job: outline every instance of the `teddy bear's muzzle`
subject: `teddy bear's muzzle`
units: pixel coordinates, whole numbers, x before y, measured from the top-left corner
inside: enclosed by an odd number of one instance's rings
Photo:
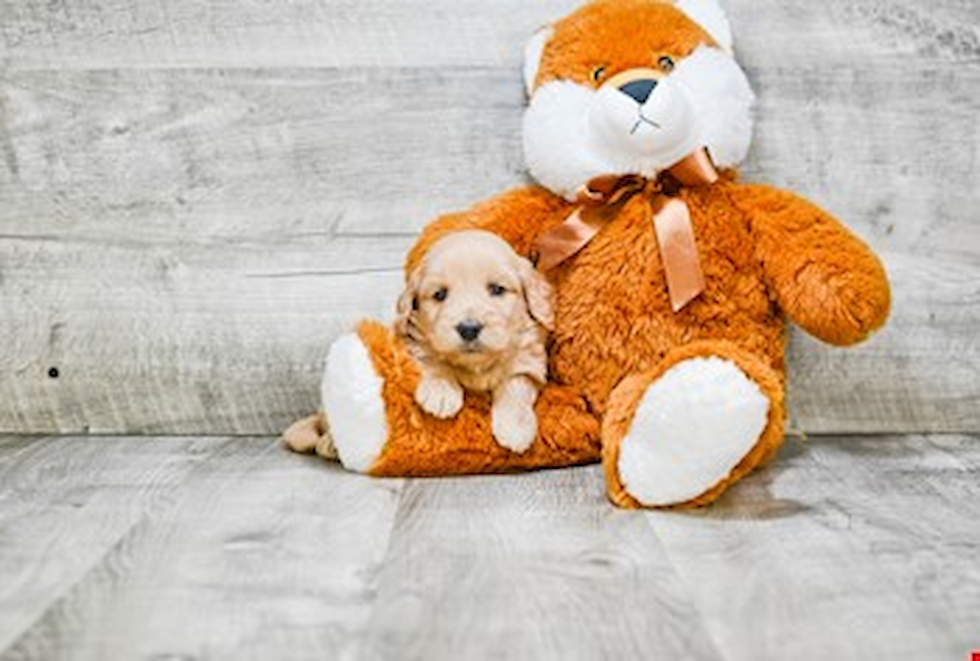
[[[650,78],[644,78],[627,83],[619,88],[619,91],[625,94],[636,101],[641,106],[646,103],[658,84],[657,80]]]
[[[670,166],[699,147],[700,133],[693,104],[685,89],[669,77],[650,69],[633,69],[616,75],[597,91],[589,122],[591,143],[596,152],[642,159],[644,165],[653,164],[662,168]]]

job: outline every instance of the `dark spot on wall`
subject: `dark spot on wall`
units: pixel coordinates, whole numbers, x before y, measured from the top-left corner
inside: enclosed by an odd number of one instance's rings
[[[873,221],[877,221],[890,215],[893,211],[892,206],[889,202],[880,202],[871,210],[871,216]]]
[[[49,378],[54,379],[58,379],[60,375],[60,370],[56,367],[50,367],[47,373]]]
[[[887,236],[893,235],[896,227],[894,222],[888,222],[893,215],[894,210],[890,201],[881,201],[869,212],[869,221],[871,225],[877,233]]]

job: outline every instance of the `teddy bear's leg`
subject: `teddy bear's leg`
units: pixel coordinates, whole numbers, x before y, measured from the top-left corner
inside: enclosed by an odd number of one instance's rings
[[[610,498],[620,506],[630,508],[698,507],[712,503],[731,485],[776,454],[783,440],[785,410],[783,378],[778,372],[756,356],[728,342],[703,341],[676,349],[653,371],[625,379],[612,394],[603,424],[603,461]]]
[[[384,380],[377,370],[369,350],[370,346],[357,333],[340,337],[330,348],[321,383],[321,400],[323,408],[323,428],[329,425],[334,448],[342,464],[349,470],[357,472],[368,472],[383,450],[388,436],[384,398]]]
[[[513,452],[496,443],[492,433],[490,396],[467,394],[464,409],[452,419],[442,420],[423,412],[416,404],[414,394],[420,374],[402,341],[383,325],[367,321],[353,334],[340,338],[330,349],[323,380],[322,397],[326,428],[343,465],[350,470],[378,476],[429,476],[507,472],[589,463],[600,459],[599,424],[580,393],[564,387],[545,386],[535,406],[539,421],[539,436],[525,452]]]

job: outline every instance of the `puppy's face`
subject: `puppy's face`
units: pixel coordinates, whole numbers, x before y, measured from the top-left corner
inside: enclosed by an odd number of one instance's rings
[[[548,328],[553,324],[550,286],[528,261],[519,257],[506,242],[493,234],[477,231],[466,231],[449,235],[435,244],[415,272],[410,275],[406,290],[399,303],[398,331],[425,346],[444,360],[454,365],[475,369],[490,365],[519,347],[524,333],[540,324]]]

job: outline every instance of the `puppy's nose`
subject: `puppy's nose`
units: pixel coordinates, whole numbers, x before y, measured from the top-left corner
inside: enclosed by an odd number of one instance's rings
[[[658,82],[654,79],[643,79],[630,82],[620,87],[618,90],[632,98],[641,105],[645,104],[650,97],[657,86]]]
[[[473,321],[464,321],[456,326],[456,330],[462,339],[468,342],[473,342],[478,338],[484,327],[481,323]]]

